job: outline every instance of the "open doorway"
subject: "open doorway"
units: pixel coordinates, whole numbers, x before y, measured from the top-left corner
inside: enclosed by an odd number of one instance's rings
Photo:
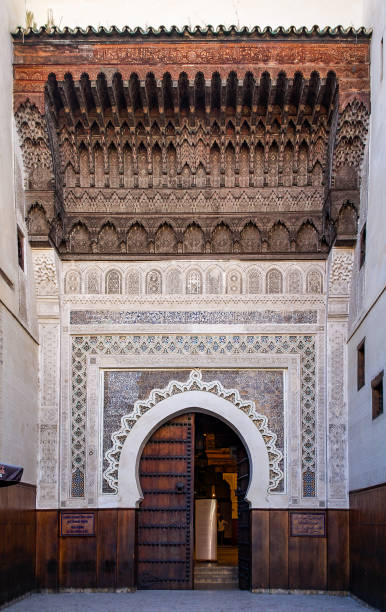
[[[238,588],[238,484],[237,477],[240,440],[233,430],[217,418],[198,412],[195,416],[195,446],[194,479],[195,519],[194,584],[195,588]],[[212,525],[208,524],[212,508]]]
[[[214,589],[249,588],[250,561],[249,506],[244,500],[249,482],[249,462],[245,448],[236,433],[221,420],[192,409],[190,413],[181,415],[165,423],[155,431],[144,447],[139,467],[139,474],[143,497],[138,513],[137,530],[137,588],[148,589]],[[208,526],[204,515],[204,522],[198,523],[198,507],[206,500],[212,506],[211,527],[216,549],[209,557],[198,550],[198,540]]]

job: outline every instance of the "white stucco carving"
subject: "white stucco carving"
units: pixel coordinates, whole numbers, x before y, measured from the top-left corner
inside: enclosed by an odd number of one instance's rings
[[[45,250],[32,250],[33,256],[35,278],[36,292],[38,296],[51,295],[56,295],[58,292],[58,282],[54,251],[50,249]]]
[[[230,424],[240,436],[246,445],[252,465],[252,474],[248,497],[250,501],[255,500],[255,496],[269,493],[285,475],[278,466],[283,454],[275,447],[277,435],[269,430],[266,416],[257,413],[254,402],[242,400],[237,389],[225,389],[219,381],[203,382],[200,370],[192,370],[188,380],[184,383],[172,381],[163,389],[154,389],[146,400],[137,401],[132,412],[122,418],[120,430],[112,435],[113,447],[105,453],[110,465],[104,473],[111,487],[119,494],[120,499],[135,505],[142,499],[138,482],[137,469],[141,451],[151,432],[173,414],[196,408],[215,414]],[[250,419],[258,429],[254,433],[247,421],[239,418],[240,411]],[[133,468],[136,472],[135,479],[137,489],[133,487]],[[143,423],[142,418],[146,413],[150,413]],[[176,395],[178,400],[169,401]],[[218,398],[225,401],[218,402]],[[259,477],[255,474],[259,470]]]
[[[123,294],[152,296],[157,295],[189,295],[190,299],[200,299],[200,295],[219,295],[230,294],[235,296],[245,294],[285,293],[302,294],[306,285],[308,294],[318,294],[322,293],[325,266],[323,262],[275,262],[275,269],[280,278],[279,283],[271,290],[267,276],[272,266],[270,262],[260,261],[256,263],[243,261],[237,262],[217,262],[202,260],[192,260],[175,262],[167,260],[154,262],[79,262],[63,263],[64,277],[64,294]],[[108,289],[110,276],[112,272],[130,280],[125,283],[118,283],[114,292]],[[192,290],[191,285],[192,270],[199,281],[199,289]],[[104,278],[104,283],[95,282],[90,285],[90,274]],[[313,272],[313,283],[307,280]],[[283,277],[287,279],[283,288]]]

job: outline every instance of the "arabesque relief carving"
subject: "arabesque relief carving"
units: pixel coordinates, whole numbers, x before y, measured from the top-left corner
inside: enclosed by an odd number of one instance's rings
[[[247,256],[251,253],[294,254],[299,258],[325,257],[337,233],[344,239],[354,239],[358,202],[359,176],[367,134],[368,116],[366,87],[359,92],[349,85],[340,68],[350,62],[359,62],[355,78],[365,85],[368,72],[368,43],[365,33],[335,32],[340,44],[327,44],[323,36],[296,34],[296,46],[289,41],[250,40],[252,34],[245,31],[240,40],[217,42],[224,34],[216,33],[216,40],[181,43],[163,40],[158,46],[110,40],[97,47],[92,40],[90,60],[102,62],[97,74],[85,64],[80,74],[77,60],[72,67],[53,67],[45,77],[45,67],[36,68],[36,83],[44,80],[45,115],[28,99],[18,106],[16,117],[29,190],[54,190],[48,206],[40,194],[31,205],[28,218],[31,238],[48,234],[62,256],[75,258],[98,252],[103,258],[117,253],[122,257],[157,254],[167,257],[192,253]],[[29,68],[21,59],[16,72],[18,86],[29,79]],[[104,62],[113,62],[124,57],[124,65],[104,72]],[[25,53],[16,38],[15,48],[20,59]],[[299,64],[295,73],[284,62],[290,62]],[[41,38],[50,46],[49,35],[42,33]],[[81,44],[76,37],[67,50]],[[304,63],[312,56],[311,68]]]

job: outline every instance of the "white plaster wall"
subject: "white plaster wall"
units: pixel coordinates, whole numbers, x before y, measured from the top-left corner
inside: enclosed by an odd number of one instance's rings
[[[14,286],[10,287],[0,273],[0,462],[22,465],[25,469],[23,482],[36,483],[36,448],[37,434],[36,430],[38,403],[38,347],[36,339],[37,326],[34,311],[32,260],[28,240],[25,241],[25,271],[18,266],[17,245],[17,225],[27,237],[25,222],[22,161],[20,152],[17,148],[13,112],[12,94],[13,84],[12,55],[12,42],[9,34],[24,17],[24,0],[1,0],[0,5],[0,165],[0,268]]]
[[[1,189],[0,194],[1,216],[0,267],[17,288],[18,282],[18,269],[15,206],[13,145],[14,135],[14,128],[12,102],[13,76],[12,63],[12,41],[9,33],[23,16],[22,1],[13,2],[6,0],[0,3],[0,76],[1,82],[0,99],[0,181]],[[7,302],[8,308],[17,309],[17,296],[0,275],[0,299]]]
[[[371,45],[371,108],[369,142],[368,204],[366,227],[367,235],[367,242],[364,310],[366,311],[384,288],[386,284],[386,176],[385,168],[386,146],[386,2],[382,0],[367,0],[364,4],[363,24],[373,29]],[[384,41],[383,50],[381,43],[382,37]]]
[[[364,4],[363,25],[373,28],[371,47],[371,109],[368,151],[368,163],[364,165],[364,184],[361,196],[360,231],[365,223],[367,236],[366,261],[361,271],[358,271],[359,243],[356,248],[352,290],[356,295],[352,296],[351,305],[356,304],[356,311],[351,318],[348,346],[349,439],[350,491],[386,482],[386,454],[385,450],[386,430],[386,405],[384,414],[372,421],[371,380],[382,370],[386,370],[386,327],[385,323],[386,313],[385,287],[386,283],[386,174],[385,170],[386,144],[386,2],[382,0],[367,0]],[[366,337],[365,387],[357,391],[357,345]],[[381,41],[384,37],[383,59],[381,55]],[[383,60],[383,79],[380,71]]]
[[[372,418],[372,398],[371,381],[382,369],[386,370],[385,356],[386,336],[385,314],[386,310],[386,294],[381,298],[349,341],[348,350],[349,415],[349,490],[354,490],[386,482],[386,407],[384,404],[384,413],[374,420]],[[365,370],[365,385],[357,392],[357,346],[365,338],[366,363]],[[384,378],[384,387],[386,383]]]
[[[38,385],[37,373],[38,345],[25,331],[4,306],[0,303],[0,323],[3,334],[0,360],[0,462],[24,467],[23,482],[36,484],[37,446],[37,407]]]
[[[38,26],[43,25],[47,19],[47,9],[52,9],[55,21],[58,26],[118,26],[143,27],[164,25],[168,27],[174,24],[180,27],[184,25],[205,25],[210,24],[215,27],[221,23],[228,26],[232,24],[263,27],[268,25],[275,27],[282,25],[287,27],[291,25],[312,27],[315,23],[320,26],[351,25],[361,27],[363,0],[276,0],[272,2],[249,0],[197,0],[193,3],[186,0],[148,0],[137,4],[129,0],[80,0],[26,0],[27,9],[33,10]]]

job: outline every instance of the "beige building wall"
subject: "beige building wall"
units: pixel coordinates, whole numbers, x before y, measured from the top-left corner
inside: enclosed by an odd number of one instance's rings
[[[13,117],[12,90],[13,85],[12,54],[12,42],[9,33],[24,17],[24,1],[9,0],[0,3],[0,75],[2,86],[0,90],[0,198],[1,218],[0,255],[0,462],[24,466],[23,482],[36,484],[37,423],[38,401],[38,347],[31,251],[28,244],[24,205],[23,172],[20,152],[18,148]],[[24,271],[18,264],[17,227],[24,236]]]
[[[386,148],[386,76],[385,72],[386,50],[382,40],[386,41],[386,3],[382,0],[368,0],[364,4],[363,25],[373,29],[371,48],[371,108],[369,138],[363,173],[359,227],[358,236],[366,223],[366,256],[364,265],[359,268],[360,243],[359,239],[355,250],[351,302],[351,322],[348,339],[349,434],[350,491],[382,483],[386,481],[386,454],[385,450],[386,428],[386,410],[376,419],[372,420],[372,395],[371,382],[382,370],[386,370],[386,327],[385,323],[386,303],[386,175],[385,170]],[[365,338],[365,386],[357,390],[357,346]]]

